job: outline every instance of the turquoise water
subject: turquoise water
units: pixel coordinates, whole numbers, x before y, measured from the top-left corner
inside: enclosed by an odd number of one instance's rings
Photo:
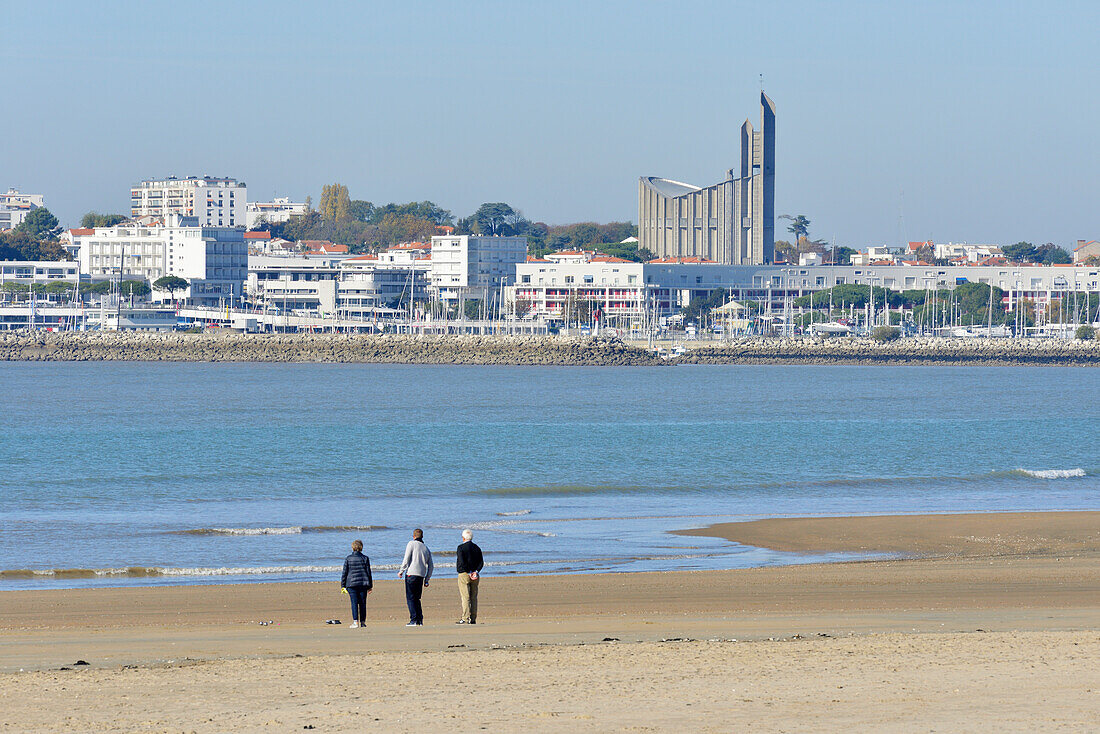
[[[411,528],[422,526],[441,566],[447,567],[462,527],[472,527],[495,574],[723,568],[794,562],[804,558],[712,540],[669,535],[668,530],[758,516],[1068,509],[1100,509],[1100,463],[1095,450],[1100,424],[1094,405],[1100,371],[1076,368],[727,366],[659,368],[580,368],[108,363],[0,363],[0,588],[333,579],[352,539],[361,537],[376,569],[392,575]]]

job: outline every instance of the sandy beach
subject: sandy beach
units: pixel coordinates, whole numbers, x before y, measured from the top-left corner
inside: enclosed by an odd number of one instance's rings
[[[401,582],[382,580],[369,600],[367,629],[349,629],[347,604],[336,584],[272,584],[0,592],[0,697],[5,701],[2,731],[289,731],[293,730],[566,731],[839,731],[1096,731],[1100,723],[1100,532],[1100,512],[765,520],[691,531],[793,552],[866,550],[910,555],[902,559],[725,571],[485,578],[478,626],[455,626],[458,598],[454,578],[438,577],[425,594],[426,627],[406,630]]]

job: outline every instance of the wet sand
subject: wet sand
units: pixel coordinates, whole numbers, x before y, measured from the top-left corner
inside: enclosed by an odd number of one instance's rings
[[[332,584],[275,584],[3,592],[0,596],[0,695],[5,704],[0,730],[289,731],[311,726],[327,731],[382,730],[656,731],[678,728],[688,731],[834,731],[845,729],[888,731],[1096,731],[1100,723],[1100,540],[1096,513],[1033,513],[1008,515],[782,520],[732,524],[704,531],[734,540],[796,551],[875,550],[936,557],[726,571],[485,578],[478,626],[454,626],[459,598],[454,578],[438,578],[425,593],[426,627],[407,630],[400,582],[382,581],[369,599],[367,629],[348,629],[346,597]],[[339,616],[344,625],[323,624]]]

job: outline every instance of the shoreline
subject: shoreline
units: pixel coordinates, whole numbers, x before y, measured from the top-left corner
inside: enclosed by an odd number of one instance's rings
[[[1093,512],[991,514],[980,516],[986,537],[1005,537],[1008,549],[985,542],[966,552],[900,559],[760,567],[740,570],[613,573],[564,576],[483,577],[478,626],[457,626],[458,586],[453,574],[438,575],[424,595],[425,628],[406,629],[403,581],[377,580],[364,630],[349,629],[347,601],[333,581],[0,592],[0,694],[8,703],[8,730],[190,730],[206,732],[361,728],[472,731],[516,726],[532,731],[635,729],[834,731],[863,730],[1095,730],[1100,721],[1100,672],[1090,662],[1100,657],[1100,544]],[[822,536],[864,546],[905,525],[901,543],[936,544],[967,530],[949,515],[853,517],[740,522],[739,539],[776,530],[765,523],[786,522],[782,533],[792,544],[818,545]],[[395,704],[409,695],[409,667],[417,669],[416,707]],[[469,681],[478,692],[474,706],[457,680]],[[728,527],[716,526],[692,533],[732,534]],[[58,693],[80,705],[56,707]]]
[[[88,361],[151,362],[292,363],[553,366],[672,366],[684,364],[734,365],[1031,366],[1100,366],[1100,341],[1038,339],[1016,340],[912,337],[881,344],[865,338],[796,338],[752,337],[716,343],[684,342],[685,352],[676,358],[664,359],[641,343],[594,337],[533,336],[292,334],[81,332],[13,331],[0,333],[0,362]]]

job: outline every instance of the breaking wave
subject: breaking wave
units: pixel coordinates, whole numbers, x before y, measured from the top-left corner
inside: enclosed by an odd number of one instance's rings
[[[1077,478],[1087,476],[1087,472],[1081,468],[1075,468],[1071,469],[1060,469],[1038,470],[1020,469],[1016,470],[1020,475],[1042,479],[1056,479]]]
[[[358,531],[373,531],[390,529],[385,526],[365,525],[367,526],[348,525],[346,526],[297,526],[253,528],[203,528],[178,531],[172,531],[173,534],[194,535],[250,536],[269,535],[295,535],[305,533],[341,532]]]
[[[507,512],[497,512],[496,515],[502,517],[509,517],[526,515],[532,513],[532,509],[525,509],[523,510]]]

